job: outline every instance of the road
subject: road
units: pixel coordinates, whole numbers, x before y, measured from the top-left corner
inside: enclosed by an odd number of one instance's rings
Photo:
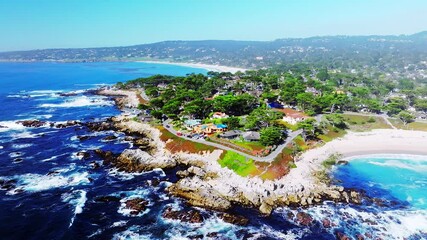
[[[233,151],[245,157],[261,162],[271,162],[282,152],[285,147],[295,139],[298,135],[302,133],[302,130],[299,130],[291,132],[285,141],[280,145],[272,152],[267,156],[263,157],[259,157],[250,155],[234,149],[220,144],[203,140],[198,139],[194,139],[183,136],[178,136],[177,133],[170,124],[171,120],[169,119],[163,122],[163,126],[170,132],[176,136],[185,139],[185,140],[200,143],[218,148],[224,150],[229,151]],[[166,127],[168,125],[171,127]]]

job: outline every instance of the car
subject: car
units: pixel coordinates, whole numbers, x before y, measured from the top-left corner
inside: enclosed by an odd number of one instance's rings
[[[166,125],[166,128],[170,128],[170,125]]]

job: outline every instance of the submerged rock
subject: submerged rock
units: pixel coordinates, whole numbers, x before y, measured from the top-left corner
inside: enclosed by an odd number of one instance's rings
[[[179,220],[183,222],[196,223],[200,223],[204,221],[204,219],[200,212],[196,210],[185,211],[183,210],[174,210],[170,207],[167,207],[169,208],[166,208],[162,215],[165,218],[170,219]]]
[[[113,202],[119,202],[120,200],[120,198],[115,196],[103,196],[95,198],[95,201],[98,202],[106,203]]]
[[[117,139],[118,137],[114,135],[110,135],[112,136],[107,136],[102,139],[105,141],[111,141]]]
[[[131,209],[130,215],[137,215],[146,210],[146,206],[147,207],[149,202],[141,198],[135,198],[133,199],[128,200],[125,202],[125,206],[127,209]]]
[[[46,123],[46,122],[38,120],[25,120],[21,121],[17,121],[16,123],[23,125],[25,127],[34,127],[36,128],[41,127],[47,124]]]
[[[96,149],[98,150],[95,150],[95,153],[103,159],[104,163],[105,164],[109,164],[115,161],[116,157],[111,151],[104,151],[100,149]]]
[[[242,216],[230,214],[228,213],[222,213],[217,216],[220,218],[224,221],[235,225],[246,226],[248,223],[249,221],[250,220]]]
[[[60,129],[74,126],[79,125],[81,125],[81,122],[77,121],[68,121],[65,123],[59,123],[57,124],[51,123],[51,127],[60,128]]]
[[[296,222],[300,224],[301,225],[308,226],[312,224],[313,220],[312,216],[304,212],[298,212],[296,216]]]
[[[86,159],[90,158],[90,153],[85,151],[80,151],[82,152],[79,152],[75,155],[78,157],[82,159]]]

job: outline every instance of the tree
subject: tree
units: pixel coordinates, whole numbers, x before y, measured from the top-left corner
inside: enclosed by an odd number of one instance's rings
[[[224,118],[222,122],[228,126],[226,127],[230,130],[236,129],[240,128],[241,124],[240,126],[240,119],[236,117],[229,117],[225,119]]]
[[[347,127],[347,126],[343,116],[341,115],[343,114],[328,114],[330,115],[326,115],[326,119],[335,127],[342,129],[348,128]]]
[[[316,76],[320,81],[324,81],[328,80],[330,76],[329,76],[327,68],[324,68],[322,69],[318,72]]]
[[[389,116],[398,114],[399,113],[407,108],[407,104],[405,100],[404,99],[399,97],[397,97],[389,99],[388,103],[386,106],[387,111]]]
[[[415,117],[414,115],[407,111],[401,111],[398,115],[399,119],[403,121],[401,122],[403,122],[405,126],[406,125],[411,122],[414,121]]]
[[[247,116],[246,121],[245,128],[250,129],[260,129],[262,128],[271,126],[274,122],[274,121],[279,119],[284,115],[280,112],[259,108],[258,108],[253,111]]]
[[[416,110],[421,111],[427,112],[427,99],[418,99],[416,100],[415,101],[414,107],[416,108]]]
[[[276,145],[280,144],[283,140],[285,136],[285,135],[280,128],[276,127],[268,127],[261,130],[260,135],[260,142],[265,146],[269,146]]]
[[[316,124],[316,120],[312,118],[310,118],[300,122],[297,124],[298,128],[303,130],[303,132],[302,134],[305,141],[308,138],[314,138],[316,137],[316,133],[319,129],[317,125]]]

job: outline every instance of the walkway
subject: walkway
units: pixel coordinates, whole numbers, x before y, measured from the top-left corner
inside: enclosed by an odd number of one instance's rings
[[[224,150],[229,151],[233,151],[245,157],[261,162],[271,162],[282,152],[285,147],[295,139],[298,135],[302,133],[302,130],[299,130],[291,132],[285,141],[285,142],[280,145],[272,152],[267,156],[263,157],[259,157],[250,155],[234,149],[220,144],[203,140],[198,139],[194,139],[183,136],[178,136],[177,131],[173,129],[173,128],[170,124],[171,120],[169,119],[163,122],[163,126],[170,132],[176,136],[185,139],[185,140],[200,143],[218,148]],[[165,126],[169,125],[169,127]]]

